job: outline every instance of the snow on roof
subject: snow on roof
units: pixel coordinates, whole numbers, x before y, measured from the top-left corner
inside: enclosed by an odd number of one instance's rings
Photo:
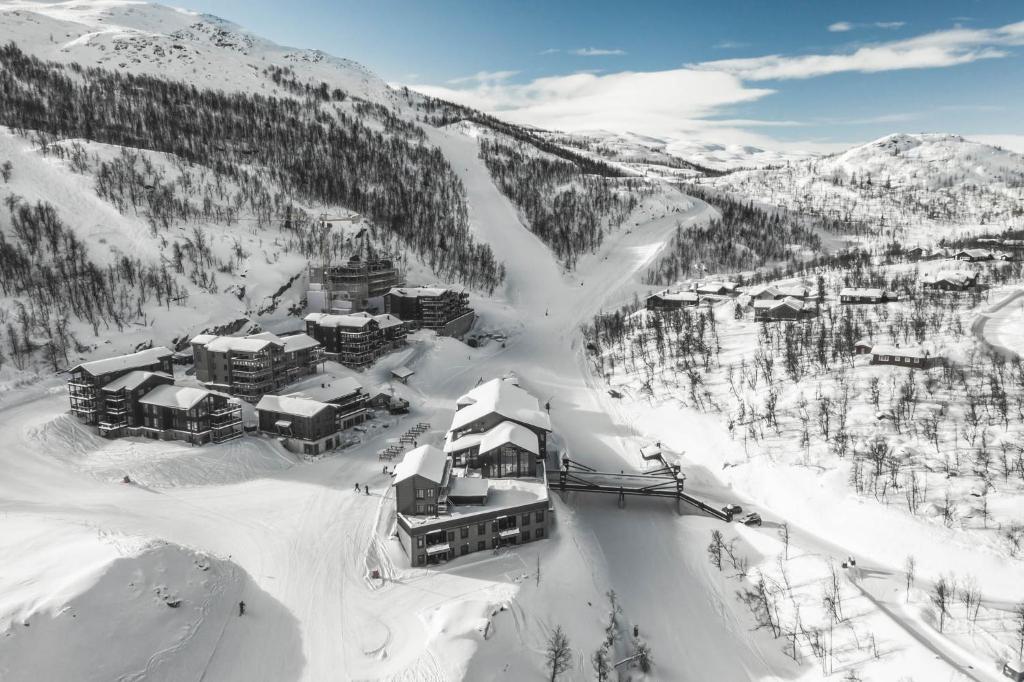
[[[310,382],[309,386],[304,387],[286,395],[287,397],[302,398],[324,402],[328,402],[348,396],[361,391],[363,387],[359,381],[353,377],[343,377],[328,383],[322,382],[316,383]]]
[[[692,291],[686,291],[671,293],[667,291],[652,294],[652,298],[659,298],[663,300],[678,301],[698,301],[699,297],[697,293]]]
[[[345,314],[343,315],[314,313],[306,316],[306,320],[315,322],[318,326],[334,328],[340,327],[349,328],[361,328],[373,321],[373,317],[354,314]],[[315,316],[315,319],[309,319]]]
[[[872,347],[871,354],[875,356],[888,356],[914,358],[922,358],[930,354],[921,348],[914,346],[902,347],[885,344],[879,344]]]
[[[154,372],[138,370],[134,370],[110,382],[103,386],[103,390],[112,391],[118,391],[124,389],[131,391],[143,384],[149,377],[158,376],[173,379],[169,374],[162,372]]]
[[[416,373],[409,368],[405,366],[401,366],[391,370],[391,374],[397,378],[402,379],[406,379]]]
[[[446,288],[438,287],[398,287],[390,289],[389,294],[395,296],[411,298],[426,297],[434,297],[441,296],[450,290]]]
[[[780,289],[772,285],[764,284],[756,285],[747,289],[745,293],[753,298],[759,296],[764,293],[767,293],[773,296],[777,296],[781,294]]]
[[[305,417],[311,417],[331,406],[326,403],[292,394],[283,396],[271,395],[264,395],[256,405],[257,411],[266,411]]]
[[[480,453],[488,452],[507,444],[513,444],[535,455],[539,455],[539,445],[537,436],[534,432],[519,424],[512,422],[506,421],[499,424],[482,435],[480,446]]]
[[[460,476],[452,479],[448,491],[449,498],[471,498],[486,497],[489,489],[489,480],[485,478]]]
[[[379,326],[384,329],[405,324],[402,320],[390,314],[382,314],[373,316],[373,319],[378,322]]]
[[[931,278],[926,278],[923,281],[932,283],[942,281],[958,284],[963,284],[975,280],[979,273],[963,270],[944,270],[935,273]]]
[[[289,335],[281,338],[284,344],[284,348],[285,352],[293,352],[316,347],[320,345],[318,341],[303,332],[297,334]]]
[[[431,445],[423,445],[407,452],[404,458],[395,468],[394,484],[413,476],[419,476],[438,484],[443,484],[447,467],[448,459],[444,452]]]
[[[523,389],[508,381],[496,378],[476,387],[460,398],[457,403],[461,408],[454,415],[451,430],[460,429],[489,414],[496,413],[510,420],[522,422],[551,432],[551,424],[549,415],[541,410],[536,398]]]
[[[140,351],[135,353],[82,363],[71,367],[69,371],[82,370],[94,376],[100,376],[114,372],[139,368],[154,364],[165,358],[171,357],[174,353],[166,348],[161,346]]]
[[[453,438],[450,431],[446,436],[443,449],[445,453],[451,453],[460,451],[475,446],[479,445],[484,434],[478,433],[467,434],[457,439]]]
[[[866,338],[862,338],[855,342],[854,346],[864,346],[870,348],[873,346],[872,342],[868,338],[864,337]]]
[[[863,288],[845,287],[840,292],[840,296],[849,296],[870,297],[881,298],[886,292],[880,288]]]
[[[205,344],[210,342],[217,338],[217,335],[207,334],[199,334],[191,339],[191,343]]]
[[[210,341],[197,341],[198,337],[193,338],[192,342],[204,345],[208,351],[221,353],[234,351],[241,352],[257,352],[262,350],[273,343],[283,345],[275,336],[273,340],[261,335],[250,337],[215,336]]]
[[[162,385],[155,388],[140,399],[139,403],[179,409],[190,409],[212,393],[207,390],[193,387],[169,385]]]

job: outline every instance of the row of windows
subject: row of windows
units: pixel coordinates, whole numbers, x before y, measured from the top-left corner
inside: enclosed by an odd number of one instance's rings
[[[517,516],[508,516],[491,521],[491,532],[494,533],[516,527]],[[545,516],[545,510],[537,510],[533,513],[527,512],[521,515],[522,526],[531,525],[531,518],[537,523],[543,523]],[[458,529],[460,539],[467,539],[469,536],[470,526],[463,526]],[[477,524],[477,536],[487,535],[487,522]],[[455,529],[447,531],[447,541],[452,542],[455,538]],[[417,547],[423,548],[425,536],[421,535],[417,539]],[[433,505],[426,505],[428,509],[427,513],[433,513]],[[417,504],[417,512],[422,513],[420,509],[423,505]]]
[[[545,535],[543,526],[534,530],[532,535],[533,539],[542,539]],[[467,555],[470,551],[470,543],[462,543],[459,548],[459,555]],[[416,563],[421,566],[426,563],[426,554],[418,553]],[[476,551],[484,551],[487,547],[486,541],[481,540],[477,542]],[[495,548],[499,547],[500,539],[494,536],[491,541],[491,547]],[[531,537],[529,531],[523,531],[522,538],[524,542],[529,541]],[[418,542],[418,547],[423,547],[422,543]],[[449,555],[444,558],[451,558]],[[422,541],[422,537],[417,539]]]
[[[427,489],[418,488],[415,492],[415,497],[418,499],[422,499],[426,498],[431,499],[435,496],[435,488],[425,488]]]

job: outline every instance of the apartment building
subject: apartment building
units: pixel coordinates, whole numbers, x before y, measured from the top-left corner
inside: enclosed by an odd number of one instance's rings
[[[266,332],[242,337],[199,335],[191,340],[197,379],[212,388],[226,392],[250,402],[257,402],[264,394],[277,392],[303,377],[316,373],[319,365],[323,360],[323,350],[319,342],[306,334],[279,336]]]

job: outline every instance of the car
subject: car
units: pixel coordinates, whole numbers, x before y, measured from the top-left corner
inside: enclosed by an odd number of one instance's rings
[[[742,513],[742,506],[735,504],[727,504],[721,508],[721,511],[726,514],[734,517]]]
[[[617,390],[613,389],[609,389],[608,392],[609,396],[616,399],[621,399],[623,396],[623,394]]]
[[[760,527],[762,524],[762,520],[759,514],[755,512],[752,512],[747,514],[740,519],[740,522],[748,526],[755,526]]]

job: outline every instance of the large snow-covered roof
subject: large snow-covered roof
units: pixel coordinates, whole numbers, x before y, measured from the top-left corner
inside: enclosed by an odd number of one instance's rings
[[[893,345],[883,344],[879,344],[873,346],[870,352],[872,356],[887,356],[913,358],[924,358],[929,353],[920,347],[914,346],[901,347]]]
[[[699,296],[697,292],[692,291],[670,292],[666,290],[666,291],[656,293],[651,296],[652,298],[656,297],[668,301],[695,302],[699,300]]]
[[[257,410],[267,411],[304,417],[310,417],[314,416],[323,410],[332,407],[328,404],[308,398],[291,395],[280,396],[274,395],[264,395],[256,405]]]
[[[190,409],[212,393],[207,390],[193,387],[169,385],[162,385],[155,388],[140,399],[140,403],[180,409]]]
[[[975,280],[979,276],[977,272],[965,270],[941,270],[930,277],[926,277],[923,281],[930,283],[944,281],[956,284],[964,284]]]
[[[413,476],[419,476],[435,483],[442,484],[444,481],[448,459],[444,452],[431,445],[422,445],[406,453],[405,457],[395,468],[394,482],[397,483]]]
[[[319,313],[310,313],[305,318],[306,321],[310,321],[322,327],[331,327],[362,328],[374,321],[373,317],[356,314],[347,314],[343,315]]]
[[[861,288],[845,287],[840,292],[840,296],[848,296],[865,297],[880,298],[887,292],[880,288]]]
[[[131,354],[87,362],[73,366],[69,371],[83,370],[94,376],[99,376],[118,371],[148,366],[173,355],[172,351],[161,346],[144,350]]]
[[[513,444],[535,455],[539,455],[539,444],[537,436],[534,432],[517,423],[505,421],[483,434],[480,443],[480,452],[484,453],[495,449],[507,444]]]
[[[508,419],[528,424],[550,431],[551,424],[549,415],[541,409],[536,398],[526,391],[509,381],[497,378],[476,387],[458,399],[457,405],[461,407],[454,415],[451,430],[458,430],[491,413],[496,413]]]
[[[340,377],[329,382],[314,383],[310,381],[308,386],[304,386],[291,393],[287,394],[287,397],[304,398],[324,402],[328,402],[349,396],[363,389],[362,384],[353,377]]]
[[[161,372],[154,372],[139,370],[135,370],[112,381],[103,386],[103,390],[110,391],[118,391],[124,389],[131,391],[138,387],[151,377],[157,376],[169,379],[173,379],[169,374]]]

